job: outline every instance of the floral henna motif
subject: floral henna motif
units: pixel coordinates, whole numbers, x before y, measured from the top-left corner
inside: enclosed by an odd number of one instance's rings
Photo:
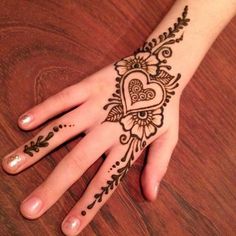
[[[104,195],[109,193],[123,178],[131,166],[136,152],[143,150],[146,146],[149,139],[156,134],[159,128],[163,125],[164,119],[163,111],[165,107],[175,93],[175,89],[179,86],[178,82],[181,76],[180,74],[174,75],[170,75],[171,66],[167,64],[167,59],[172,56],[172,45],[183,40],[183,34],[179,32],[187,25],[190,20],[187,16],[188,8],[186,5],[180,18],[178,17],[177,22],[164,33],[148,42],[145,42],[143,46],[135,52],[133,56],[126,57],[119,61],[114,65],[118,75],[116,79],[116,92],[112,94],[112,98],[108,99],[108,104],[104,105],[104,110],[110,110],[104,122],[119,122],[122,128],[125,133],[120,136],[120,143],[129,145],[127,151],[122,159],[113,164],[109,171],[117,167],[116,174],[112,174],[111,179],[107,181],[106,185],[102,187],[100,192],[94,195],[94,200],[86,207],[91,210],[97,202],[101,202]],[[80,214],[87,215],[84,209]]]

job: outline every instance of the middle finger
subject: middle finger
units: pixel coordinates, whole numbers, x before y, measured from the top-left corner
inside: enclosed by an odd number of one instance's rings
[[[111,131],[111,124],[105,123],[95,128],[84,137],[70,153],[66,155],[64,159],[59,163],[55,169],[49,176],[46,181],[42,184],[27,197],[22,203],[21,210],[24,216],[31,219],[36,218],[43,214],[47,209],[51,207],[66,190],[85,172],[87,168],[93,164],[96,160],[99,157],[110,147],[114,144],[115,141],[114,134],[112,138]],[[96,140],[99,134],[99,142]]]

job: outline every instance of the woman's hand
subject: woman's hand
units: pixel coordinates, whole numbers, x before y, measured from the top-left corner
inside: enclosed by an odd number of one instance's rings
[[[107,157],[81,198],[62,223],[62,231],[68,235],[74,235],[78,233],[89,223],[100,208],[112,194],[131,166],[140,155],[143,150],[150,144],[147,162],[142,177],[142,187],[147,199],[155,200],[160,182],[165,173],[173,150],[177,142],[178,136],[178,125],[180,90],[178,90],[178,83],[181,77],[179,73],[171,74],[171,67],[168,63],[168,58],[172,57],[172,46],[184,39],[182,34],[176,35],[190,22],[186,15],[189,8],[185,7],[180,21],[166,34],[161,35],[159,43],[155,38],[148,42],[132,56],[124,58],[113,65],[109,66],[78,83],[53,96],[25,113],[19,120],[19,126],[26,131],[37,127],[51,118],[67,110],[72,110],[54,121],[41,131],[32,139],[4,158],[3,166],[6,171],[13,174],[18,173],[36,162],[58,146],[80,133],[85,132],[85,136],[70,153],[68,153],[46,180],[25,199],[21,206],[21,212],[26,218],[34,219],[39,217],[52,206],[71,185],[80,178],[83,174],[102,154],[106,153]]]
[[[127,87],[124,92],[133,99],[133,103],[139,104],[142,109],[138,112],[128,112],[125,116],[122,108],[124,102],[128,104],[128,100],[121,102],[120,89],[115,86],[121,83],[116,81],[117,73],[111,65],[79,83],[64,90],[31,109],[19,119],[19,125],[22,129],[29,130],[34,128],[56,115],[75,106],[76,108],[54,121],[42,130],[32,139],[4,158],[3,166],[6,171],[13,174],[20,172],[43,157],[58,146],[79,133],[85,131],[86,135],[71,152],[66,155],[47,179],[24,200],[21,206],[21,211],[25,217],[32,219],[39,217],[55,203],[61,196],[102,154],[106,153],[107,157],[100,169],[90,184],[82,197],[66,218],[69,222],[64,221],[63,230],[66,234],[78,226],[80,232],[89,222],[109,197],[117,185],[128,170],[131,164],[137,159],[144,147],[151,143],[146,166],[142,178],[142,188],[148,200],[155,200],[159,184],[166,170],[171,154],[177,141],[178,134],[179,96],[175,97],[166,108],[149,109],[145,108],[145,101],[135,102],[135,95],[140,96],[145,94],[150,89],[146,79],[147,74],[142,70],[134,70],[136,80],[141,82],[131,89],[133,77],[129,80],[130,89],[138,92],[131,97]],[[108,102],[111,95],[117,88],[119,92]],[[150,85],[155,85],[159,90],[159,84],[153,81]],[[105,104],[110,104],[105,111],[103,108]],[[131,101],[128,105],[132,108]]]

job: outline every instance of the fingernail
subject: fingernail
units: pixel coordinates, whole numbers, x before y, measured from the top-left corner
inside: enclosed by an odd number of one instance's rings
[[[80,220],[78,218],[70,216],[70,218],[69,216],[63,224],[62,227],[64,232],[68,234],[76,234],[78,231],[80,224]]]
[[[20,118],[20,121],[22,125],[26,125],[30,123],[32,120],[32,116],[30,115],[26,115],[28,114],[24,115]]]
[[[30,215],[34,215],[38,213],[40,210],[42,206],[42,202],[41,199],[40,199],[36,197],[32,197],[28,199],[24,201],[23,200],[22,207],[23,211]]]
[[[5,158],[7,159],[3,160],[6,162],[7,166],[11,169],[15,169],[15,170],[22,164],[22,160],[23,160],[21,156],[17,155],[12,155],[8,157]]]

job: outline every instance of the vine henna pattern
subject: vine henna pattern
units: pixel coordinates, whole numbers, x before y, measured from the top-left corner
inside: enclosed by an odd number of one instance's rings
[[[53,136],[54,138],[54,134],[60,131],[62,128],[75,126],[74,124],[73,125],[59,124],[58,126],[54,126],[52,129],[53,130],[47,133],[46,137],[42,135],[38,136],[36,141],[32,141],[28,144],[25,145],[24,148],[23,152],[32,157],[34,156],[34,152],[38,153],[40,150],[40,148],[47,147],[49,144],[48,140],[49,141]]]
[[[112,98],[108,98],[108,103],[104,106],[104,110],[109,110],[108,114],[104,122],[119,122],[122,128],[125,133],[120,136],[120,143],[129,145],[126,152],[121,160],[112,165],[108,172],[117,167],[116,174],[111,174],[111,179],[107,181],[106,185],[101,187],[101,191],[95,194],[92,202],[87,207],[88,210],[93,208],[95,204],[102,201],[104,195],[108,194],[110,190],[114,189],[124,177],[131,166],[135,153],[142,150],[146,147],[148,139],[156,134],[159,128],[163,125],[164,119],[163,113],[165,107],[175,93],[175,89],[179,86],[178,82],[181,76],[179,73],[176,75],[172,75],[167,71],[171,70],[171,66],[167,64],[167,59],[172,56],[172,50],[171,45],[178,43],[183,40],[183,33],[180,33],[190,20],[187,16],[189,6],[185,6],[181,16],[177,18],[177,22],[165,32],[158,37],[144,43],[144,45],[135,52],[133,56],[127,57],[115,63],[114,65],[118,75],[116,79],[116,86],[117,90],[112,94]],[[81,214],[86,216],[86,210],[82,210]]]

